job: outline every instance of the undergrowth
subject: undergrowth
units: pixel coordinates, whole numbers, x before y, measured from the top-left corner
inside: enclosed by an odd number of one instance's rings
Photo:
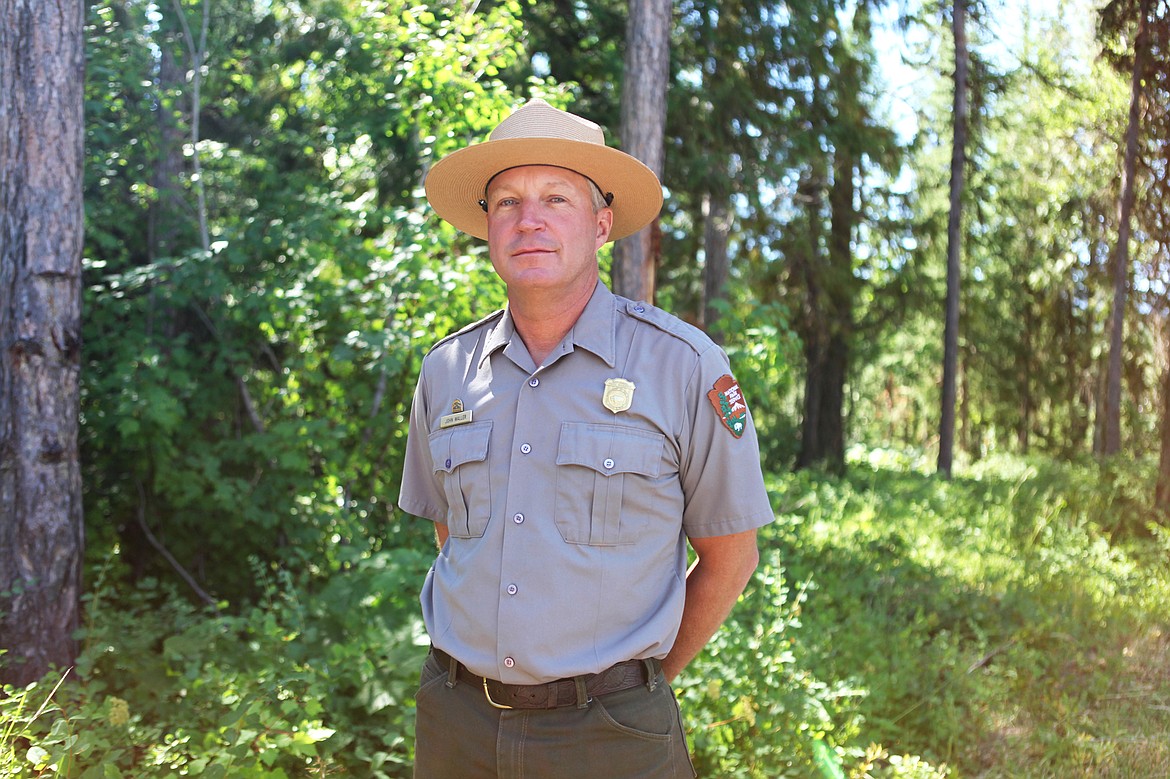
[[[933,477],[900,454],[859,452],[843,478],[803,472],[769,479],[778,521],[760,533],[761,566],[728,623],[676,683],[700,776],[752,779],[895,779],[1170,776],[1170,630],[1164,608],[1170,594],[1170,534],[1148,509],[1152,472],[1004,457],[970,467],[949,482]],[[426,642],[417,613],[417,592],[433,552],[423,542],[390,550],[352,549],[342,569],[321,580],[259,565],[252,573],[264,595],[253,605],[202,609],[155,580],[129,588],[105,568],[92,572],[81,656],[76,669],[0,695],[0,777],[406,777],[411,772],[414,689]]]
[[[892,469],[881,452],[867,452],[853,461],[846,478],[798,473],[778,480],[780,519],[765,542],[779,546],[790,578],[810,581],[798,651],[804,666],[819,677],[849,683],[865,694],[835,700],[834,718],[862,722],[855,740],[838,742],[847,755],[869,742],[920,757],[958,777],[1170,777],[1170,668],[1153,662],[1170,635],[1170,577],[1168,536],[1152,508],[1153,472],[1148,466],[1121,469],[1004,457],[977,464],[948,482],[904,465]],[[1134,680],[1135,664],[1148,669],[1143,682]]]

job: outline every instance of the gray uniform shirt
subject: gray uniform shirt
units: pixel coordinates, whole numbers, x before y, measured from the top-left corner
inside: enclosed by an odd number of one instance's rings
[[[677,635],[685,597],[686,539],[731,534],[759,527],[774,519],[761,473],[756,435],[724,352],[700,331],[651,306],[615,296],[600,282],[581,317],[541,367],[533,363],[506,309],[439,342],[425,358],[414,398],[399,506],[407,512],[446,524],[450,535],[425,580],[421,596],[423,618],[433,644],[457,658],[477,674],[509,683],[528,684],[599,671],[619,661],[666,656]]]

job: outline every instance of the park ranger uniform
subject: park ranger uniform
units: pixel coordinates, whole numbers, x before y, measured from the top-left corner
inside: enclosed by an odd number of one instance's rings
[[[758,444],[749,413],[723,351],[698,330],[652,306],[615,296],[600,281],[578,321],[540,367],[534,364],[505,309],[439,342],[425,358],[414,399],[399,506],[405,511],[445,524],[450,535],[424,582],[421,599],[427,633],[442,659],[454,658],[473,675],[506,685],[534,685],[601,672],[621,662],[663,659],[676,639],[685,599],[686,537],[722,536],[756,529],[774,519],[760,469]]]

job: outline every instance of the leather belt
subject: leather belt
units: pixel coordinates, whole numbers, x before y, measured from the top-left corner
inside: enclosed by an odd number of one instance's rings
[[[654,688],[662,665],[657,659],[623,661],[599,673],[560,679],[544,684],[527,685],[509,684],[477,675],[442,650],[432,646],[431,653],[445,666],[449,667],[453,664],[457,667],[456,680],[483,688],[488,702],[494,707],[504,709],[550,709],[571,706],[584,707],[595,697],[630,689],[643,685]]]

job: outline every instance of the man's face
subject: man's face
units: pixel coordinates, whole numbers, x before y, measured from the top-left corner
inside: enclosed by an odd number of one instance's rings
[[[575,172],[553,166],[523,166],[503,171],[490,182],[486,196],[490,254],[494,269],[508,286],[510,293],[542,290],[552,294],[582,294],[585,289],[592,290],[598,278],[597,250],[607,241],[612,225],[612,211],[607,208],[594,212],[589,179]]]

